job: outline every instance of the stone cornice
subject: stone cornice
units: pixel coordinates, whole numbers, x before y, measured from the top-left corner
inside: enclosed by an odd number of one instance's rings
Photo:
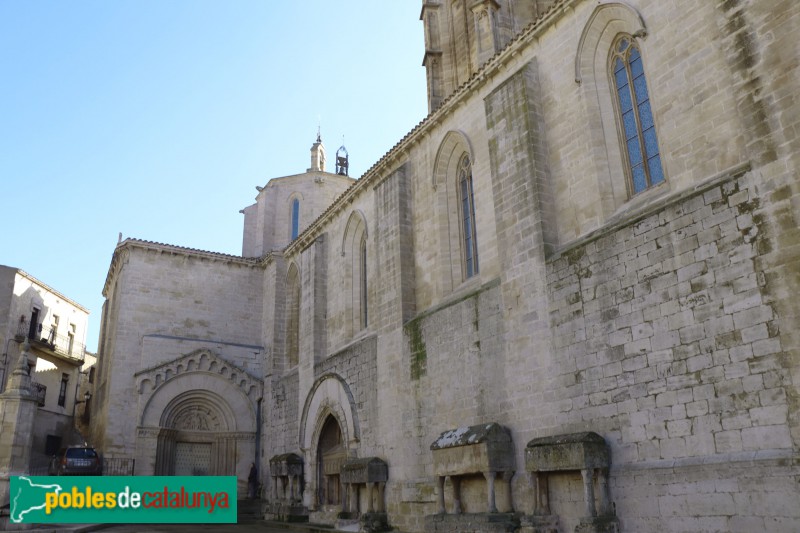
[[[249,267],[262,268],[264,264],[260,258],[248,258],[220,253],[137,239],[128,238],[118,244],[115,249],[103,289],[103,295],[108,299],[108,292],[112,281],[121,265],[127,257],[131,250],[136,249],[197,258],[212,261],[219,261]]]
[[[26,272],[18,268],[15,268],[17,274],[25,278],[44,289],[46,291],[56,296],[65,302],[88,314],[91,312],[88,309],[53,288]]]

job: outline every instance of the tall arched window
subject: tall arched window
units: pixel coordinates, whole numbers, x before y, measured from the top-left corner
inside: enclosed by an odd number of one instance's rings
[[[291,207],[291,232],[290,239],[292,241],[298,237],[299,233],[299,212],[300,204],[299,199],[296,198],[292,200]]]
[[[345,293],[350,295],[343,301],[347,305],[343,310],[347,317],[344,331],[345,335],[353,335],[367,327],[368,321],[367,245],[368,236],[366,218],[360,211],[356,210],[351,213],[346,225],[342,245],[341,254],[344,259],[342,266],[344,278],[342,286]]]
[[[458,177],[460,196],[460,206],[462,225],[462,238],[464,273],[465,278],[473,277],[479,270],[477,241],[476,236],[474,200],[472,176],[472,165],[469,155],[465,153],[460,159],[458,167]]]
[[[652,111],[640,52],[636,43],[630,35],[624,34],[615,39],[609,63],[621,135],[622,145],[626,160],[631,194],[636,194],[664,181],[664,177]]]
[[[359,281],[360,289],[360,299],[361,303],[360,307],[361,315],[361,329],[366,328],[368,324],[368,313],[367,282],[367,252],[366,235],[362,235],[359,253],[360,271],[359,273],[360,277]]]

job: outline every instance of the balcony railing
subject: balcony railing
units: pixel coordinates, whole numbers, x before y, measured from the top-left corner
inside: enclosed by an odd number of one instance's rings
[[[79,361],[84,360],[85,346],[77,341],[74,335],[68,335],[66,336],[58,334],[55,327],[43,328],[42,323],[38,324],[34,327],[30,327],[27,318],[21,317],[16,336],[19,341],[27,337],[33,345],[50,351],[57,355]]]
[[[47,386],[37,382],[31,382],[31,391],[37,400],[39,408],[45,406],[46,389],[47,391]]]

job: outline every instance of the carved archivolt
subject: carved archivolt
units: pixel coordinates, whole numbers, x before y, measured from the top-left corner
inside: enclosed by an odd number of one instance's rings
[[[305,450],[315,450],[316,444],[322,425],[329,414],[335,415],[340,425],[345,446],[352,445],[360,440],[360,431],[354,399],[349,387],[341,376],[332,373],[321,376],[314,384],[308,394],[303,410],[299,436],[301,447]]]
[[[135,373],[138,394],[150,394],[172,378],[191,372],[202,372],[211,373],[222,377],[238,388],[252,401],[261,397],[263,388],[263,381],[250,374],[245,370],[223,359],[207,349],[201,349],[182,356],[172,361]]]
[[[173,422],[172,428],[180,430],[205,431],[216,431],[220,429],[220,422],[217,416],[209,409],[197,406],[193,406],[178,413]]]

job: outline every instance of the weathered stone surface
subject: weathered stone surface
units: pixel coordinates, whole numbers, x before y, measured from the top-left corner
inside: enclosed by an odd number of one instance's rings
[[[640,0],[628,2],[561,1],[468,3],[461,1],[424,3],[430,115],[339,197],[320,208],[295,242],[270,253],[268,243],[286,235],[289,196],[317,191],[313,172],[275,186],[277,203],[267,206],[268,187],[246,211],[244,238],[259,260],[132,242],[119,246],[109,275],[100,378],[101,443],[117,455],[133,454],[131,440],[148,401],[128,377],[141,370],[205,348],[263,380],[264,391],[236,416],[251,429],[262,413],[260,472],[269,472],[267,457],[302,450],[308,482],[304,496],[313,516],[332,525],[341,509],[332,487],[318,487],[321,428],[331,416],[341,430],[332,446],[342,458],[382,457],[392,469],[385,492],[389,522],[402,531],[424,531],[426,515],[455,507],[451,481],[440,488],[436,474],[459,475],[460,506],[469,511],[487,509],[488,481],[479,471],[515,466],[491,464],[488,445],[429,448],[444,430],[494,420],[510,431],[507,458],[525,458],[525,444],[540,437],[594,431],[607,442],[613,465],[608,480],[622,531],[743,531],[799,528],[796,454],[799,440],[800,318],[798,153],[800,124],[795,97],[799,65],[791,56],[800,24],[800,4],[791,0],[706,2]],[[640,48],[665,181],[633,195],[608,64],[611,44],[624,33]],[[550,501],[562,532],[584,527],[586,483],[576,471],[548,472]],[[475,230],[480,268],[475,276],[465,276],[462,202],[457,164],[466,153],[471,161]],[[526,475],[496,483],[498,508],[532,514],[535,499]],[[568,460],[540,459],[538,465],[574,467],[587,464],[587,444],[563,443]],[[211,373],[194,383],[232,402],[242,387],[211,379]],[[292,305],[291,274],[300,280],[298,308]],[[158,385],[163,391],[187,374],[186,369]],[[255,450],[243,450],[242,478]],[[355,236],[365,238],[364,270]],[[466,518],[449,518],[464,527],[478,529]],[[367,272],[364,300],[358,273]],[[328,490],[334,503],[317,502]]]
[[[292,453],[287,453],[274,456],[270,459],[270,474],[273,476],[303,476],[303,459],[299,455]]]
[[[368,458],[351,459],[345,462],[341,469],[341,479],[342,483],[356,483],[360,484],[384,482],[388,480],[388,467],[385,461],[376,457],[370,457]]]
[[[525,451],[526,471],[548,471],[594,469],[599,468],[608,468],[611,462],[607,445],[604,439],[593,431],[533,439],[528,443]]]
[[[425,533],[505,533],[517,531],[519,524],[519,517],[512,513],[495,513],[493,514],[461,514],[457,515],[445,514],[430,515],[425,517]]]
[[[485,472],[502,472],[515,470],[514,448],[510,433],[507,429],[495,423],[490,423],[450,430],[443,433],[430,445],[433,452],[434,474],[440,476],[472,474],[477,474]]]

